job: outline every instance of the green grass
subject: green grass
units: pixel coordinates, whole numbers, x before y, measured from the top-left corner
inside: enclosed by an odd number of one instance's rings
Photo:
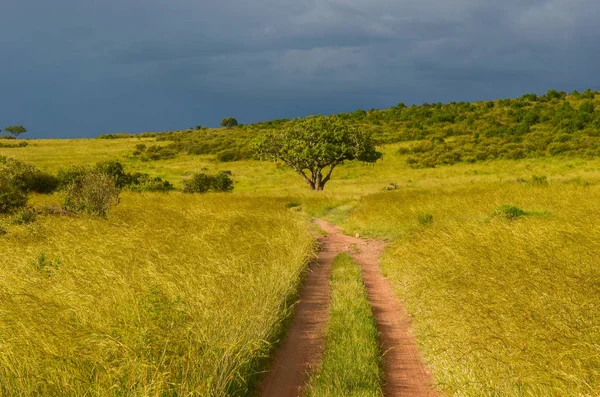
[[[83,216],[60,216],[40,215],[32,224],[10,225],[8,216],[0,219],[7,234],[0,236],[0,396],[102,396],[249,395],[259,373],[265,370],[266,361],[291,314],[291,307],[307,263],[313,253],[313,240],[303,219],[284,209],[285,202],[270,198],[233,195],[134,194],[127,193],[106,219]],[[59,197],[38,197],[34,201],[50,204]]]
[[[312,376],[307,388],[308,396],[320,397],[355,396],[383,396],[382,388],[381,357],[378,341],[378,333],[365,290],[360,269],[347,254],[340,254],[334,261],[331,281],[332,295],[332,300],[330,308],[331,316],[327,324],[326,345],[323,361]]]

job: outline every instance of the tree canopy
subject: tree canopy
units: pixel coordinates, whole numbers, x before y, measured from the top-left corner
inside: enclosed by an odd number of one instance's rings
[[[233,117],[229,117],[227,118],[226,118],[221,121],[221,126],[226,128],[230,128],[234,127],[238,125],[238,121],[234,118]]]
[[[259,136],[253,143],[253,148],[261,157],[276,161],[283,161],[297,172],[313,190],[322,190],[331,177],[334,168],[345,161],[356,160],[373,163],[382,157],[381,153],[377,151],[372,140],[371,135],[335,116],[329,117],[316,116],[304,119],[300,119],[295,123],[280,130]]]
[[[5,132],[8,132],[12,134],[15,138],[15,139],[21,134],[27,132],[27,129],[21,125],[17,125],[13,126],[8,126],[5,128]]]

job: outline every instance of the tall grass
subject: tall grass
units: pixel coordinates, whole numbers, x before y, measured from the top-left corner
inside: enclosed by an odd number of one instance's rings
[[[323,361],[311,378],[307,387],[307,395],[316,397],[359,396],[383,396],[381,366],[381,354],[379,350],[377,328],[365,290],[360,269],[347,254],[339,254],[333,264],[331,284],[332,289],[331,316],[327,324],[326,346]]]
[[[39,216],[35,223],[24,226],[6,225],[7,234],[0,236],[0,395],[39,396],[104,396],[245,395],[251,392],[257,373],[265,369],[265,361],[290,314],[290,306],[313,248],[306,224],[274,199],[226,195],[194,196],[178,194],[126,194],[108,218]]]
[[[383,269],[415,320],[417,339],[436,378],[438,388],[450,395],[461,396],[591,396],[600,394],[600,269],[597,262],[600,255],[600,190],[597,186],[557,185],[542,186],[511,183],[492,184],[381,194],[365,197],[347,220],[346,227],[396,240],[384,256]],[[498,207],[508,203],[524,210],[531,216],[504,217],[496,215]],[[432,214],[432,223],[419,223],[418,214]]]

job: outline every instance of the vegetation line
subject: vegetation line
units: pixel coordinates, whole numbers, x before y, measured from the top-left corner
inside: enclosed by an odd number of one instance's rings
[[[381,355],[378,344],[378,335],[375,322],[362,280],[361,270],[352,260],[348,254],[344,253],[337,256],[334,262],[331,280],[332,291],[331,314],[327,327],[326,348],[322,363],[313,375],[307,387],[307,396],[323,397],[330,396],[383,396],[382,386]]]

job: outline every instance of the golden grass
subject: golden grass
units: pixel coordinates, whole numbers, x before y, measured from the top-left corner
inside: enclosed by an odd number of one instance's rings
[[[34,224],[26,226],[6,226],[8,234],[0,237],[0,395],[38,396],[177,395],[247,395],[258,372],[264,370],[265,358],[282,331],[313,245],[305,221],[292,215],[279,200],[266,198],[225,195],[196,196],[176,194],[126,194],[107,220],[82,216],[72,217],[41,216]]]
[[[551,184],[546,187],[513,182],[377,194],[364,198],[351,214],[346,224],[347,228],[389,238],[396,241],[385,253],[383,264],[384,272],[416,321],[416,334],[428,364],[435,374],[438,389],[452,396],[590,396],[600,394],[600,271],[597,261],[600,256],[600,187],[569,184]],[[535,214],[510,220],[493,214],[502,204],[511,204]],[[419,223],[419,214],[431,214],[434,220],[429,226]]]
[[[3,226],[9,233],[0,237],[0,382],[5,392],[22,389],[27,394],[105,395],[108,387],[114,395],[157,395],[166,389],[179,394],[246,394],[254,376],[284,320],[311,245],[303,215],[324,217],[342,224],[346,231],[392,240],[382,266],[415,320],[417,337],[440,388],[450,396],[591,396],[600,394],[600,271],[597,263],[600,256],[600,159],[547,158],[465,164],[431,169],[410,169],[396,152],[402,144],[384,146],[385,159],[371,167],[352,162],[339,167],[324,192],[312,193],[291,170],[255,161],[219,163],[206,156],[182,156],[175,159],[146,163],[128,157],[139,139],[117,140],[30,141],[29,147],[0,149],[0,153],[28,161],[52,173],[64,166],[114,159],[125,161],[129,171],[144,171],[178,183],[191,172],[230,169],[236,182],[234,194],[204,196],[127,194],[107,221],[88,218],[41,217],[30,226]],[[493,213],[505,203],[535,214],[510,221]],[[519,177],[531,181],[532,175],[548,176],[548,187],[516,182]],[[401,187],[396,191],[381,191],[392,181]],[[37,205],[49,199],[35,195],[29,202]],[[432,224],[418,220],[432,215]]]

